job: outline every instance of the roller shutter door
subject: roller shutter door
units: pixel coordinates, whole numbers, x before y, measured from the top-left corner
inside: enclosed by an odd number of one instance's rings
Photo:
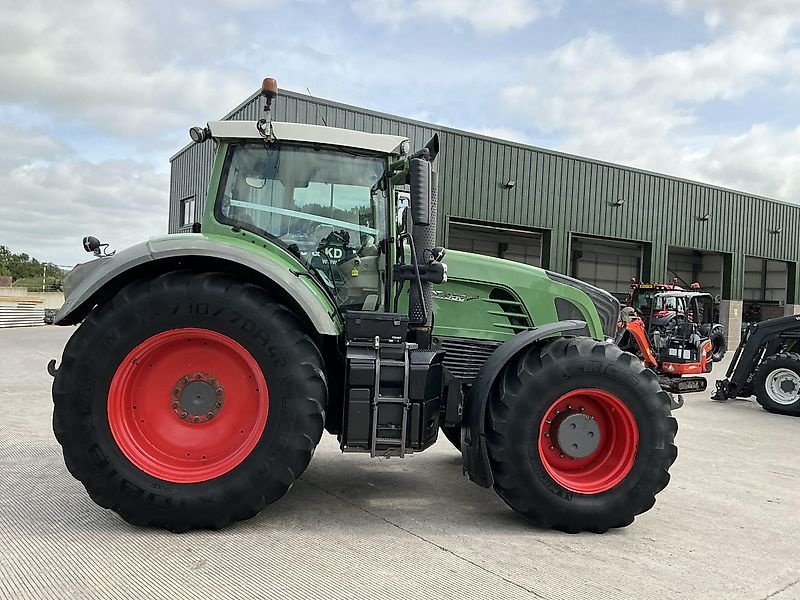
[[[509,228],[453,222],[449,226],[447,248],[510,260],[541,267],[542,243],[542,234],[535,232],[522,231]]]
[[[571,275],[581,280],[606,290],[621,299],[626,296],[630,288],[631,279],[640,279],[642,256],[642,245],[637,243],[573,236],[571,247]]]

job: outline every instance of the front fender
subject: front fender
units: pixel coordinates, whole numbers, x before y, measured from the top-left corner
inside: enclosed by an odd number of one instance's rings
[[[200,260],[213,265],[227,264],[239,270],[244,268],[268,279],[291,299],[304,314],[320,335],[336,335],[340,332],[336,309],[315,286],[309,277],[301,277],[286,266],[248,248],[209,239],[199,236],[165,236],[135,245],[108,257],[103,257],[78,266],[65,278],[64,285],[65,303],[53,319],[56,325],[66,325],[78,323],[110,288],[116,290],[144,273],[156,273],[184,266],[188,260]],[[159,263],[163,264],[163,269],[158,269]]]
[[[569,335],[573,336],[587,333],[587,325],[584,321],[568,320],[551,323],[519,333],[498,347],[487,360],[468,394],[464,409],[461,446],[464,469],[472,481],[484,487],[491,487],[493,480],[485,439],[485,415],[490,392],[497,377],[508,362],[525,349],[544,339]]]

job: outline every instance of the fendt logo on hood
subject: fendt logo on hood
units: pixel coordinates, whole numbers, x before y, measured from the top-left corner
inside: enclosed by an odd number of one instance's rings
[[[436,299],[445,300],[455,302],[464,302],[472,300],[479,299],[479,296],[475,295],[457,294],[448,292],[444,293],[438,290],[433,290],[433,294]]]

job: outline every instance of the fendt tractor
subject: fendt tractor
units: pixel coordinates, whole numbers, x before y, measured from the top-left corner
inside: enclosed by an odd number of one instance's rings
[[[308,465],[324,429],[337,437],[342,451],[401,457],[431,447],[441,428],[461,453],[464,471],[477,485],[493,487],[506,503],[536,525],[574,532],[625,526],[653,506],[676,456],[672,397],[638,358],[612,344],[620,306],[610,294],[574,279],[522,264],[436,247],[438,135],[412,154],[406,137],[273,121],[270,110],[278,85],[268,78],[262,86],[265,114],[259,121],[216,121],[189,131],[195,144],[213,140],[217,150],[203,216],[190,233],[166,235],[109,255],[94,237],[83,242],[98,257],[75,268],[64,281],[66,301],[54,320],[60,325],[80,324],[65,347],[59,369],[52,363],[55,430],[67,466],[97,504],[115,511],[130,523],[182,530],[219,527],[253,516],[286,493]]]

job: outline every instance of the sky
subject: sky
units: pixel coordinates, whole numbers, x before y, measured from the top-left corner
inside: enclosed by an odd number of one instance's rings
[[[519,142],[706,182],[800,204],[800,0],[195,0],[190,2],[87,0],[69,2],[0,0],[0,245],[67,267],[85,259],[80,239],[89,233],[119,249],[167,231],[169,158],[188,142],[187,128],[218,119],[254,92],[265,76],[275,77],[281,87],[315,96]]]

